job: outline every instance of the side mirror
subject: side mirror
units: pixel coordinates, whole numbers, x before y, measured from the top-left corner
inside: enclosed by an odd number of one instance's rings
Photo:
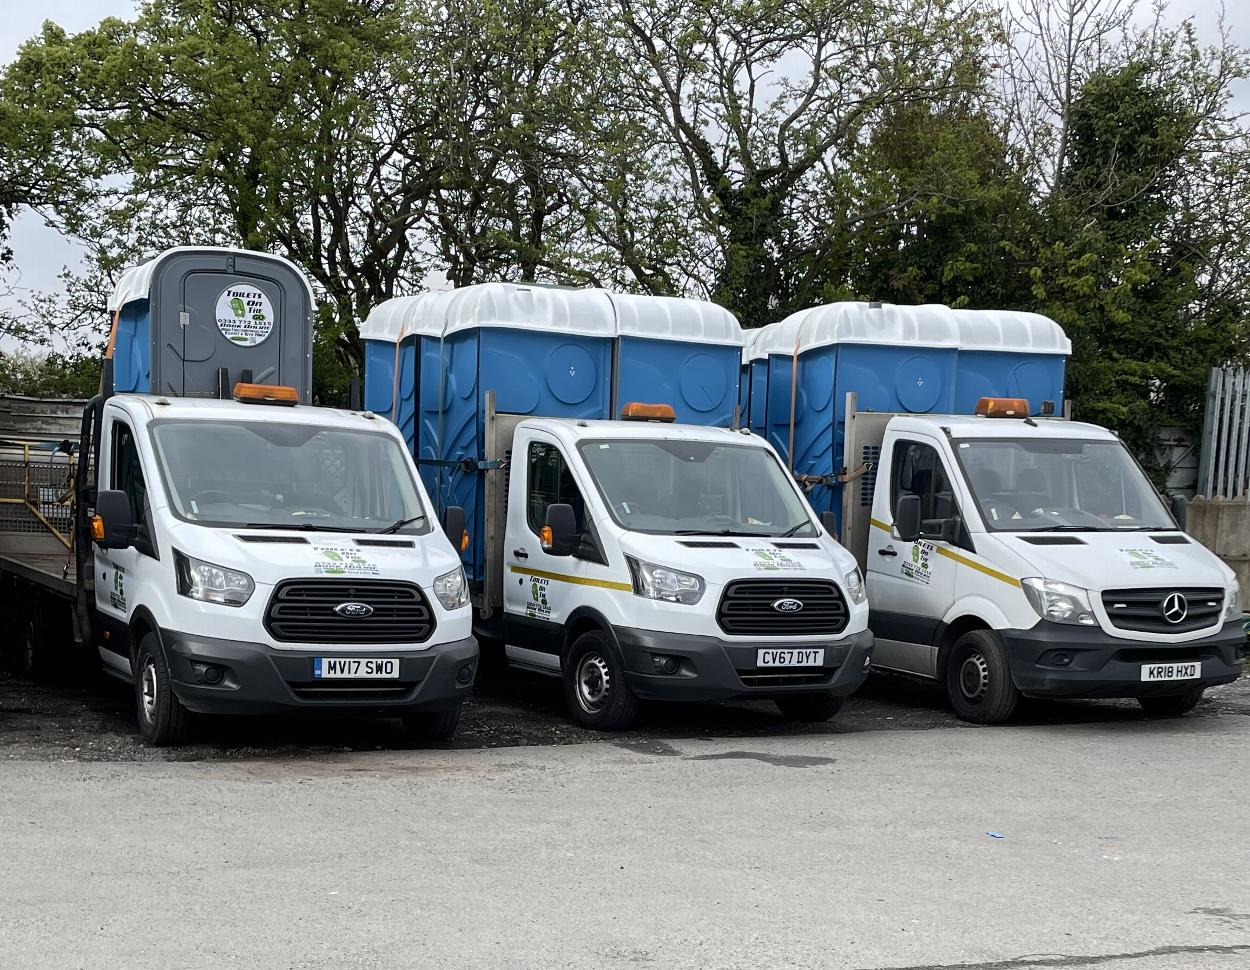
[[[838,536],[836,517],[832,511],[822,511],[819,516],[820,522],[825,531],[832,537],[836,539]]]
[[[575,515],[571,504],[557,503],[547,507],[544,527],[541,536],[544,551],[553,556],[568,556],[572,554],[578,542],[578,535]]]
[[[125,492],[118,490],[100,490],[97,495],[95,503],[95,514],[92,520],[92,539],[103,549],[123,549],[134,545],[138,532],[136,524],[134,523],[129,499]]]
[[[921,515],[921,501],[918,495],[910,494],[904,494],[898,498],[895,514],[895,528],[900,539],[905,542],[913,542],[920,537]]]
[[[464,509],[458,506],[449,506],[444,509],[443,516],[443,530],[456,552],[463,552],[467,547],[466,519]]]
[[[1177,494],[1172,496],[1170,502],[1171,513],[1179,529],[1186,530],[1188,500],[1185,496]]]

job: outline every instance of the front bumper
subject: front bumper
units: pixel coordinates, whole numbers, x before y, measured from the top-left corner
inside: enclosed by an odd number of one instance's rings
[[[623,657],[627,682],[640,699],[706,701],[745,696],[769,696],[817,692],[843,696],[852,693],[866,680],[874,638],[868,630],[838,638],[831,637],[789,642],[736,642],[719,638],[617,627],[613,631]],[[824,666],[817,668],[757,668],[756,651],[760,648],[824,648]],[[653,656],[678,657],[681,666],[675,674],[657,673]]]
[[[336,649],[332,644],[311,650],[278,650],[263,644],[225,640],[163,629],[160,634],[172,675],[174,693],[189,710],[204,713],[260,714],[296,709],[335,709],[385,713],[395,716],[416,711],[447,709],[469,694],[476,672],[480,649],[474,637],[433,645],[421,650],[385,648],[365,651]],[[316,681],[313,677],[313,658],[329,656],[399,658],[400,675],[397,680],[342,680]],[[225,671],[221,683],[211,684],[196,676],[195,664],[213,664]]]
[[[1032,629],[998,631],[1006,646],[1013,678],[1021,692],[1030,696],[1083,698],[1161,696],[1199,687],[1209,687],[1234,681],[1242,674],[1246,635],[1239,621],[1227,622],[1218,632],[1202,639],[1173,644],[1120,639],[1098,630],[1041,621]],[[1201,661],[1201,679],[1177,681],[1141,681],[1141,669],[1144,664]],[[1063,654],[1071,657],[1066,666],[1056,662]]]

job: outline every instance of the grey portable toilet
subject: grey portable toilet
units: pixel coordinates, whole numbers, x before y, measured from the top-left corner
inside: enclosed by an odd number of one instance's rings
[[[313,294],[308,280],[295,265],[282,257],[239,249],[211,247],[178,247],[124,273],[108,305],[113,318],[113,392],[195,397],[217,397],[224,377],[227,390],[239,381],[295,387],[301,403],[311,402]]]

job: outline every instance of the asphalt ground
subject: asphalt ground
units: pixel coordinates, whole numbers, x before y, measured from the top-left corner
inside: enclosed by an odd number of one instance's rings
[[[1009,727],[971,727],[952,718],[937,691],[900,678],[876,678],[828,725],[796,727],[763,703],[649,707],[629,734],[603,736],[572,727],[554,681],[496,673],[482,684],[453,744],[412,750],[394,721],[355,718],[216,719],[199,723],[194,743],[176,751],[143,748],[135,738],[130,696],[124,685],[101,679],[36,683],[7,673],[0,678],[0,968],[439,967],[496,968],[846,968],[850,970],[1021,970],[1027,968],[1222,970],[1250,967],[1250,851],[1246,849],[1250,680],[1218,689],[1187,719],[1151,720],[1130,702],[1028,704]]]

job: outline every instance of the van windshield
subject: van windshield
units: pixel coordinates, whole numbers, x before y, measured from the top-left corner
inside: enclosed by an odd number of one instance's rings
[[[967,439],[955,442],[955,451],[988,530],[997,531],[1128,531],[1175,530],[1176,527],[1154,488],[1120,441],[1076,440]]]
[[[771,453],[759,447],[698,441],[625,439],[588,441],[580,444],[580,453],[616,523],[631,531],[670,535],[813,536],[819,534],[806,507],[788,477]]]
[[[287,528],[320,531],[375,532],[390,528],[407,533],[423,533],[431,529],[401,446],[390,435],[362,431],[327,429],[301,424],[167,420],[152,423],[152,440],[172,508],[180,518],[197,524],[228,527]]]

